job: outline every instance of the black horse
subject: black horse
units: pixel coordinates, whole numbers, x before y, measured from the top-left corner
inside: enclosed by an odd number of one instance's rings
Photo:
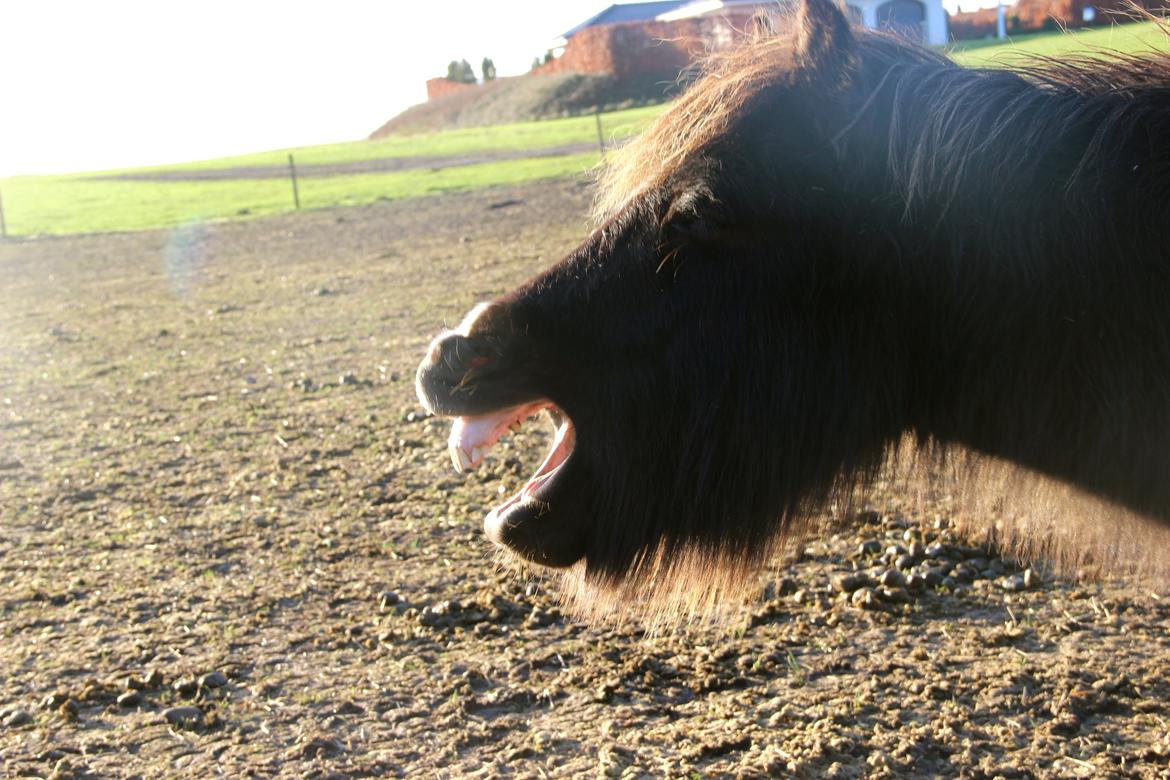
[[[485,519],[488,537],[533,562],[572,570],[599,595],[681,594],[700,606],[740,578],[826,506],[842,506],[887,469],[945,476],[962,484],[968,521],[998,526],[998,537],[1023,552],[1128,562],[1130,572],[1165,573],[1170,552],[1170,63],[1160,58],[1043,63],[1018,71],[968,69],[893,37],[852,28],[831,0],[805,0],[786,29],[714,60],[684,96],[611,165],[600,185],[600,227],[563,261],[436,338],[417,373],[418,396],[433,413],[456,417],[450,447],[458,468],[473,467],[498,436],[540,409],[550,409],[557,429],[553,449],[530,482]]]

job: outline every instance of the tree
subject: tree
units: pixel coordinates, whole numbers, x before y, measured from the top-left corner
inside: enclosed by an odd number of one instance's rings
[[[462,83],[473,84],[477,81],[471,66],[466,59],[458,61],[452,60],[449,64],[446,78],[451,81]]]
[[[496,79],[496,68],[492,59],[488,57],[484,57],[481,64],[481,72],[484,82]]]

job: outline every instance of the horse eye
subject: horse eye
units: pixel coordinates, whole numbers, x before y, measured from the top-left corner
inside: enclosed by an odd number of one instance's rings
[[[716,234],[716,230],[711,220],[693,212],[687,212],[668,223],[668,230],[676,235],[687,240],[704,241],[713,239]]]
[[[715,236],[716,205],[710,194],[704,191],[696,191],[692,190],[684,193],[675,198],[667,210],[663,220],[663,227],[665,231],[675,234],[683,238],[700,241],[709,239]]]

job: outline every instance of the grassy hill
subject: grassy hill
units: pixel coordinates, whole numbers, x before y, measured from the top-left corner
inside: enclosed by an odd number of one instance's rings
[[[956,42],[947,47],[951,57],[960,64],[970,67],[1006,67],[1036,57],[1057,57],[1069,55],[1092,56],[1108,56],[1108,52],[1138,53],[1170,50],[1170,42],[1164,29],[1156,22],[1140,22],[1116,26],[1095,28],[1070,32],[1060,31],[1042,32],[1011,36],[1005,43],[992,39]]]
[[[573,116],[662,103],[677,91],[677,74],[665,73],[620,79],[607,75],[565,73],[504,78],[411,107],[377,129],[370,137],[374,140],[392,135],[481,126]]]

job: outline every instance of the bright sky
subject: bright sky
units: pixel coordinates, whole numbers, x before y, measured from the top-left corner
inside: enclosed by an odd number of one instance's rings
[[[293,146],[363,138],[402,109],[425,99],[425,79],[444,74],[449,60],[466,58],[478,73],[483,56],[492,56],[500,76],[523,73],[554,37],[608,6],[607,0],[280,0],[0,0],[0,175],[65,172],[168,163]]]
[[[337,0],[310,2],[299,0],[0,0],[0,175],[65,172],[174,162],[315,143],[361,139],[407,106],[425,100],[425,79],[445,74],[449,60],[467,58],[478,74],[483,56],[492,57],[501,76],[525,72],[553,38],[608,5],[604,0],[426,0]]]

